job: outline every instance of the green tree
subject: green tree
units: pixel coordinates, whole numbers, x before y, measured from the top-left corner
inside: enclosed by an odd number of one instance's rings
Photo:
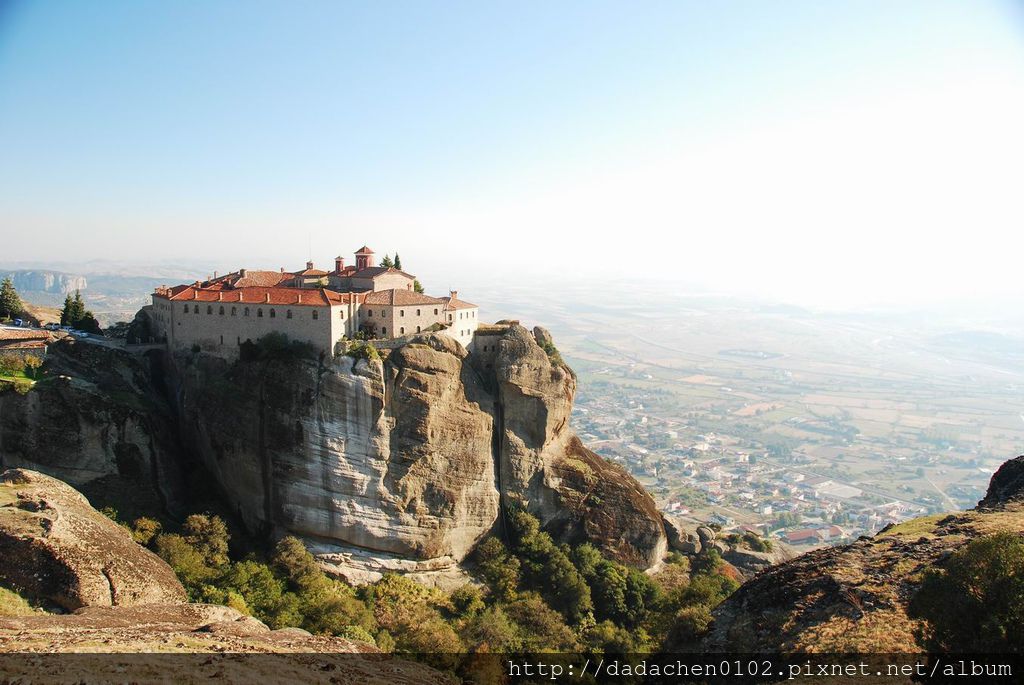
[[[415,292],[421,294],[425,292],[424,288],[418,280],[419,279],[414,279],[413,286]]]
[[[510,555],[504,544],[498,538],[490,537],[478,546],[475,555],[478,566],[478,572],[494,596],[499,600],[504,601],[510,599],[515,593],[519,583],[520,569],[520,561],[515,557]]]
[[[72,323],[70,318],[73,314],[73,308],[74,306],[72,297],[69,292],[65,298],[61,311],[60,322],[61,326],[70,326]]]
[[[24,311],[23,305],[10,277],[5,277],[0,284],[0,319],[5,319],[12,318],[20,314]]]
[[[183,537],[202,557],[206,565],[213,568],[224,567],[228,562],[228,543],[230,538],[224,521],[217,516],[202,514],[193,514],[186,518],[182,528]]]
[[[387,268],[391,268],[395,266],[394,261],[386,254],[382,260],[380,266]]]
[[[401,270],[402,266],[399,254],[396,252],[393,264],[394,268]]]
[[[927,648],[941,651],[991,653],[1024,653],[1024,540],[1019,533],[1002,532],[974,540],[950,556],[944,570],[932,569],[927,571],[920,588],[909,606],[910,614],[928,622],[920,637]]]

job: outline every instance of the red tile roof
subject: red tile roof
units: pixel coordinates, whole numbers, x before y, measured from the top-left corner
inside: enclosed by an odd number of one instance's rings
[[[351,275],[352,278],[366,278],[373,279],[386,274],[399,274],[411,279],[415,278],[412,274],[390,267],[375,266],[377,267],[367,267]]]
[[[309,268],[302,271],[296,272],[293,274],[296,276],[324,276],[328,275],[328,272],[323,270],[313,268]]]
[[[364,254],[375,254],[374,251],[369,248],[365,245],[363,247],[358,250],[355,254],[357,255]]]
[[[363,301],[365,304],[394,306],[395,305],[404,306],[421,305],[442,304],[443,300],[418,293],[414,291],[405,289],[389,289],[367,293]]]
[[[237,288],[254,286],[267,287],[278,286],[282,281],[292,278],[293,274],[284,272],[264,270],[254,270],[246,269],[227,274],[203,283],[203,287],[208,288],[228,286]]]
[[[444,301],[446,309],[454,309],[452,310],[463,309],[478,308],[478,305],[473,304],[462,300],[450,297],[439,298]]]
[[[8,328],[0,327],[0,341],[24,341],[39,340],[46,341],[51,338],[51,334],[46,331],[18,329],[16,328]]]
[[[228,290],[197,288],[193,286],[178,286],[167,291],[155,293],[176,302],[188,301],[215,303],[268,304],[302,306],[325,306],[345,304],[355,301],[361,301],[362,296],[356,293],[340,293],[322,288],[258,287],[247,287]]]

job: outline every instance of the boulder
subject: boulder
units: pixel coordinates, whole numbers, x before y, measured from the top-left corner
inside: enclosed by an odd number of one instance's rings
[[[680,522],[668,516],[663,516],[664,525],[669,549],[688,555],[692,555],[699,554],[702,549],[701,540],[693,533],[688,532]]]
[[[716,538],[716,534],[714,530],[706,526],[701,526],[697,528],[696,533],[702,545],[706,547],[712,546],[712,544]]]
[[[157,556],[133,541],[127,530],[93,509],[85,497],[65,483],[39,473],[23,469],[9,469],[0,476],[0,580],[27,596],[51,602],[67,610],[93,606],[127,606],[158,603],[180,603],[186,601],[186,593],[170,567]]]
[[[977,505],[979,509],[1003,509],[1008,503],[1024,501],[1024,456],[1019,456],[1014,459],[1005,462],[992,477],[986,495]]]

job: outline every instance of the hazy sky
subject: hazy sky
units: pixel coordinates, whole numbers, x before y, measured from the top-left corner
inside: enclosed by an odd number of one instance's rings
[[[592,278],[645,274],[821,305],[1024,295],[1020,266],[1024,237],[1024,14],[1019,3],[868,0],[857,2],[253,2],[0,2],[0,261],[90,259],[203,259],[232,269],[244,264],[295,267],[311,254],[318,264],[367,242],[380,252],[399,250],[412,270],[471,268],[507,277],[548,272]]]

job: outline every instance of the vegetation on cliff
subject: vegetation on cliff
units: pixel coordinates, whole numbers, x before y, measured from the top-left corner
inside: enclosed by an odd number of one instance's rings
[[[136,541],[153,549],[174,569],[193,601],[223,604],[259,619],[272,628],[301,627],[315,634],[341,636],[370,643],[385,651],[432,655],[433,665],[458,670],[472,652],[585,651],[597,654],[647,652],[661,647],[669,633],[687,622],[705,626],[711,610],[738,586],[715,553],[698,558],[691,573],[687,559],[676,554],[661,571],[651,576],[603,556],[591,545],[559,545],[541,529],[538,520],[522,510],[510,513],[506,541],[490,536],[475,550],[471,569],[482,584],[467,584],[451,592],[426,587],[400,575],[388,574],[375,583],[357,589],[327,576],[299,540],[286,536],[271,549],[234,559],[229,556],[230,537],[225,523],[215,515],[190,515],[176,532],[164,532],[156,520],[141,518],[128,525]]]

